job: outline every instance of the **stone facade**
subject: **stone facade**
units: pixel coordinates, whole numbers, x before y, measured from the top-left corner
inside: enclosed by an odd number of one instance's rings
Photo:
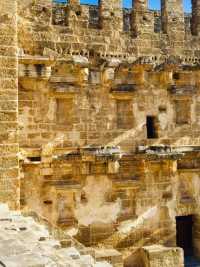
[[[19,197],[20,193],[19,182],[19,176],[18,174],[19,170],[18,157],[19,147],[17,134],[18,124],[18,70],[17,47],[17,1],[10,0],[6,1],[2,1],[0,4],[1,17],[0,18],[0,90],[0,201],[9,203],[10,207],[15,208],[19,208]]]
[[[41,266],[48,267],[60,267],[64,266],[69,267],[81,267],[85,266],[90,267],[122,267],[122,258],[120,253],[114,250],[110,251],[108,250],[104,250],[105,257],[98,257],[101,251],[92,249],[88,249],[74,239],[58,229],[49,229],[44,225],[39,224],[41,218],[35,215],[35,220],[30,216],[25,216],[19,212],[10,211],[6,205],[0,204],[0,232],[1,238],[0,245],[1,249],[0,256],[0,261],[2,266],[29,267]],[[111,265],[107,260],[108,260],[112,263],[116,262],[116,254],[118,257],[118,265],[114,264]]]
[[[0,125],[3,130],[0,134],[1,141],[0,170],[1,183],[0,192],[0,202],[9,202],[12,208],[20,208],[24,211],[33,211],[46,218],[49,223],[66,231],[73,231],[77,239],[88,246],[98,246],[110,249],[109,262],[115,266],[121,266],[120,255],[114,249],[118,249],[123,255],[125,266],[174,266],[183,267],[183,254],[181,249],[176,248],[179,244],[188,253],[184,240],[179,240],[182,219],[190,220],[191,240],[190,248],[195,256],[200,257],[199,219],[200,165],[200,51],[199,0],[192,1],[192,15],[184,14],[182,0],[161,0],[161,12],[149,10],[147,0],[135,0],[132,9],[122,9],[122,0],[99,1],[99,6],[83,5],[77,0],[60,3],[50,0],[19,0],[18,4],[13,0],[0,5],[3,10],[0,23],[2,39],[0,52],[2,56],[1,95],[0,106],[1,110]],[[107,256],[101,251],[97,253],[101,259]],[[20,180],[17,172],[20,167]]]

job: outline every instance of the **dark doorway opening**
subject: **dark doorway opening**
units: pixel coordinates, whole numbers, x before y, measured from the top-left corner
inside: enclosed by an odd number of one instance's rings
[[[156,126],[156,117],[152,116],[147,116],[146,120],[147,134],[147,138],[151,139],[158,138]]]
[[[191,215],[189,216],[180,216],[176,217],[176,240],[177,246],[183,248],[185,257],[186,256],[192,256],[193,254],[193,243],[192,239],[193,235],[193,216]]]

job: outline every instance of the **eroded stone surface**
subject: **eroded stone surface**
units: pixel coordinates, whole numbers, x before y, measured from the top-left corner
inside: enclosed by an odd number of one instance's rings
[[[189,226],[191,231],[193,252],[196,256],[200,256],[199,219],[200,124],[200,90],[199,0],[194,0],[192,4],[192,14],[184,14],[181,0],[163,0],[161,12],[149,10],[147,0],[135,0],[132,9],[122,9],[120,0],[100,1],[99,6],[81,5],[79,0],[70,0],[62,5],[50,0],[10,0],[0,3],[0,173],[0,201],[8,203],[11,208],[19,209],[44,217],[54,229],[58,227],[87,245],[95,248],[99,257],[107,260],[115,267],[122,267],[122,257],[114,249],[119,249],[125,262],[131,257],[131,264],[155,266],[182,265],[182,251],[173,247],[184,244],[178,241],[177,217],[192,216],[193,225]],[[30,222],[30,229],[23,228],[28,219],[15,215],[20,220],[13,225],[9,220],[1,222],[9,227],[0,234],[5,243],[0,250],[16,264],[26,265],[34,258],[35,264],[54,266],[57,259],[67,261],[68,257],[80,257],[72,260],[81,266],[87,266],[90,256],[77,255],[78,251],[64,249],[57,249],[56,241],[49,241],[48,236],[42,236],[38,243],[40,232],[35,223]],[[45,259],[38,251],[37,244],[42,244],[41,250],[49,256]],[[155,255],[151,246],[156,244],[168,247],[154,247],[160,252]],[[30,239],[31,252],[27,250],[26,242]],[[69,245],[67,240],[62,241],[63,246]],[[17,255],[21,253],[25,256],[21,260]],[[20,232],[20,239],[15,241]]]
[[[25,267],[48,266],[62,267],[60,266],[77,267],[111,267],[112,265],[105,261],[99,259],[96,261],[91,255],[87,254],[86,247],[84,254],[84,249],[83,245],[81,253],[75,243],[68,237],[69,246],[63,249],[61,245],[64,241],[60,243],[59,241],[52,238],[45,226],[43,226],[35,222],[33,218],[29,217],[25,217],[20,214],[20,212],[11,212],[6,205],[0,204],[0,260],[5,266],[14,267]]]

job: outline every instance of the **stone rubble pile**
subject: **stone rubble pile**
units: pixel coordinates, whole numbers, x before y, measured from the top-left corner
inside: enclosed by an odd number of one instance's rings
[[[20,212],[14,211],[10,211],[6,205],[0,203],[0,266],[13,267],[111,267],[113,266],[104,261],[100,262],[96,262],[94,258],[89,254],[81,252],[75,247],[70,246],[63,248],[58,240],[54,240],[50,235],[46,227],[35,222],[32,217],[23,217]]]

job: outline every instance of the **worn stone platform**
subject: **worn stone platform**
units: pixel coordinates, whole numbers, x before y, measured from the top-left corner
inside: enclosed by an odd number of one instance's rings
[[[76,246],[72,246],[70,242],[60,242],[52,238],[45,226],[36,223],[32,217],[23,217],[20,212],[13,212],[8,209],[6,205],[1,204],[0,207],[0,266],[13,267],[63,267],[111,267],[111,265],[105,261],[97,262],[91,255],[87,254],[87,249],[80,251]]]

